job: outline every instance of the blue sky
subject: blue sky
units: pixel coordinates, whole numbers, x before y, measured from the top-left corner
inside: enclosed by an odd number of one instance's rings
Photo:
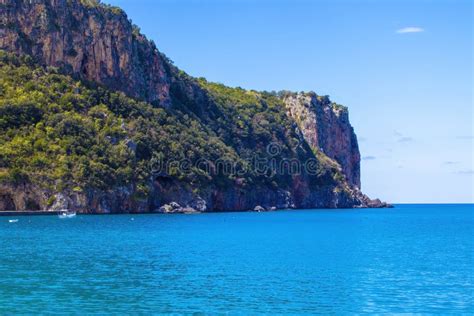
[[[473,1],[430,1],[426,0],[374,1],[336,1],[202,0],[108,0],[104,2],[122,7],[147,37],[154,40],[160,50],[173,60],[177,66],[194,76],[202,76],[227,85],[259,90],[274,90],[315,91],[349,107],[351,121],[359,138],[362,160],[362,188],[369,196],[395,203],[426,202],[438,203],[463,202],[474,202],[473,95]]]

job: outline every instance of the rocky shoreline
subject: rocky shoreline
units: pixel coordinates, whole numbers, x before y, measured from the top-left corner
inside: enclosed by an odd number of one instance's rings
[[[372,200],[357,189],[351,190],[351,196],[343,192],[335,196],[326,192],[309,192],[304,201],[296,204],[290,191],[260,191],[246,197],[241,196],[232,190],[224,192],[213,191],[203,195],[196,195],[177,186],[173,186],[173,192],[158,192],[152,195],[150,199],[142,200],[134,199],[132,190],[125,188],[118,189],[107,192],[93,191],[82,193],[77,192],[65,193],[54,193],[46,191],[31,185],[14,186],[0,185],[0,211],[10,211],[16,209],[17,211],[32,212],[39,210],[47,212],[56,212],[66,209],[79,213],[86,214],[160,213],[168,214],[181,213],[225,212],[240,211],[257,211],[257,212],[294,209],[376,208],[390,207],[390,205],[377,199]],[[162,197],[156,201],[155,197]]]
[[[100,213],[82,212],[78,212],[79,215],[124,215],[128,214],[133,215],[133,214],[142,215],[165,214],[169,215],[174,214],[182,214],[186,215],[212,213],[227,213],[250,212],[273,212],[293,210],[295,211],[302,210],[322,210],[320,209],[287,209],[289,208],[282,209],[278,209],[274,207],[267,208],[257,205],[254,209],[246,210],[222,211],[202,212],[190,207],[181,207],[181,206],[173,208],[170,204],[164,206],[157,211],[151,212],[137,212],[131,211],[123,213]],[[50,210],[44,211],[38,210],[40,211],[0,211],[0,217],[25,216],[46,216],[57,215],[61,212],[57,210]],[[393,205],[383,202],[377,201],[381,204],[375,203],[370,206],[365,207],[343,208],[337,208],[340,209],[352,210],[371,208],[393,208]]]

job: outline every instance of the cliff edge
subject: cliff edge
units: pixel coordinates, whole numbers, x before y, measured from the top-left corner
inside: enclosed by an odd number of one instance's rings
[[[66,208],[87,213],[232,211],[245,210],[267,210],[287,208],[328,208],[383,207],[388,204],[367,198],[360,190],[360,157],[356,134],[349,123],[348,109],[314,93],[273,93],[233,88],[191,77],[176,67],[129,20],[121,9],[90,0],[0,0],[0,210],[52,210]]]

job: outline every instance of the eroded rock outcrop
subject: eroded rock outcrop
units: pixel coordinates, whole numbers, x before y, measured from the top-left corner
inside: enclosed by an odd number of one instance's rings
[[[26,184],[8,185],[4,184],[0,184],[0,211],[15,211],[19,210],[24,211],[35,211],[47,208],[48,193],[38,188],[33,185]]]
[[[171,101],[169,96],[170,82],[168,61],[157,49],[153,43],[149,41],[139,32],[138,28],[130,23],[122,9],[97,4],[93,1],[67,0],[33,0],[29,1],[19,0],[0,0],[0,49],[33,56],[47,66],[60,67],[81,78],[103,84],[110,88],[122,91],[131,96],[164,106],[169,106]]]
[[[320,150],[328,157],[335,160],[341,167],[344,175],[350,185],[360,189],[361,185],[360,178],[360,156],[357,139],[356,135],[349,121],[349,117],[347,108],[332,102],[325,96],[319,96],[314,93],[288,93],[282,97],[287,107],[288,114],[295,120],[309,145],[315,150]]]

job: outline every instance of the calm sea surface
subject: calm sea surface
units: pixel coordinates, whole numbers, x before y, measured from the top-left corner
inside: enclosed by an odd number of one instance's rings
[[[287,211],[264,213],[228,213],[189,215],[139,215],[83,216],[62,220],[55,216],[18,217],[18,223],[9,223],[10,217],[0,217],[0,314],[20,313],[190,313],[197,312],[237,314],[274,313],[285,314],[318,313],[385,312],[474,313],[474,205],[400,205],[393,209]]]

